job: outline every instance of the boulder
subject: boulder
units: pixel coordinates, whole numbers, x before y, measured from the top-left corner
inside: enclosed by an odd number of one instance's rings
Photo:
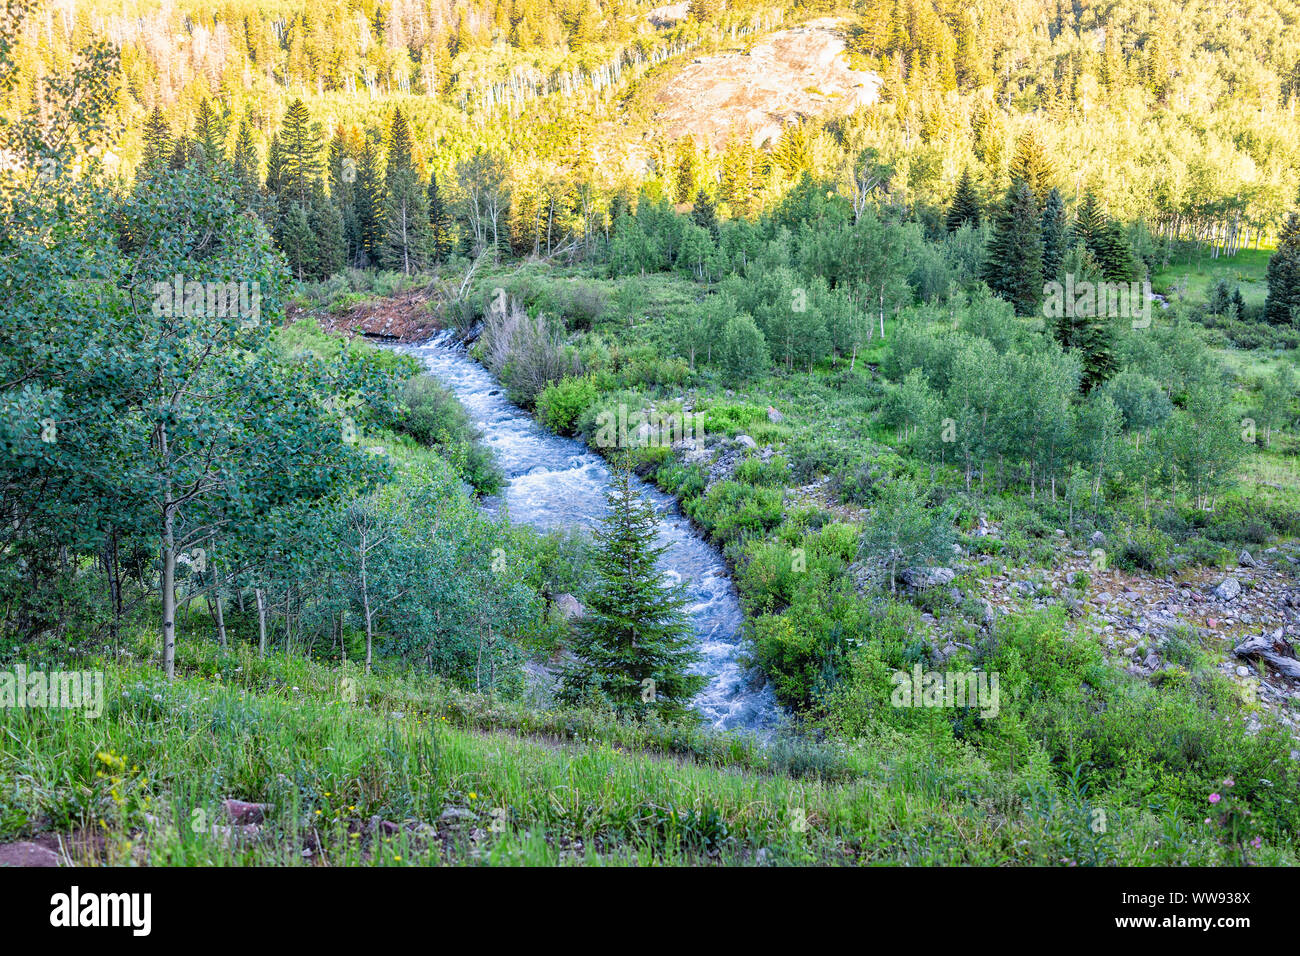
[[[1225,602],[1231,601],[1240,596],[1242,590],[1240,582],[1234,576],[1228,576],[1214,588],[1212,594],[1217,600]]]
[[[767,416],[770,423],[774,424],[778,424],[784,420],[783,414],[774,407],[769,406],[767,410]]]
[[[1254,636],[1239,644],[1234,649],[1234,654],[1241,658],[1264,661],[1270,666],[1290,679],[1300,681],[1300,660],[1297,660],[1294,649],[1284,635],[1283,629],[1279,628],[1271,633]]]
[[[756,448],[757,444],[753,438],[744,434],[736,436],[735,441],[737,444],[745,448],[752,449]]]
[[[1096,531],[1089,537],[1089,546],[1096,548],[1104,547],[1106,542],[1106,537],[1104,533],[1100,531]]]
[[[1238,557],[1238,563],[1241,567],[1252,568],[1256,567],[1257,563],[1249,551],[1243,550]]]
[[[0,845],[0,867],[56,867],[60,865],[58,855],[52,849],[33,842],[19,842]]]
[[[935,568],[912,568],[904,569],[900,575],[905,585],[914,590],[921,590],[949,585],[955,578],[957,573],[952,569],[943,567]]]

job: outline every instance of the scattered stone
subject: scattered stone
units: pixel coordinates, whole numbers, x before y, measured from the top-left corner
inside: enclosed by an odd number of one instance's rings
[[[1238,557],[1238,564],[1243,567],[1250,568],[1256,567],[1256,561],[1249,552],[1250,551],[1243,550]]]
[[[462,820],[468,820],[472,821],[478,819],[478,815],[468,808],[452,806],[445,808],[439,817],[439,822],[444,823],[457,823]]]
[[[937,568],[909,568],[902,571],[900,576],[907,587],[916,590],[922,590],[938,587],[942,587],[952,583],[956,576],[956,572],[949,568],[939,567]]]
[[[757,444],[753,438],[745,434],[737,435],[734,441],[739,445],[748,449],[753,449],[757,447]]]
[[[1104,547],[1106,541],[1106,537],[1104,533],[1100,531],[1096,531],[1089,537],[1089,545],[1092,547]]]
[[[1242,590],[1241,585],[1237,578],[1230,575],[1217,585],[1212,592],[1214,597],[1218,600],[1224,602],[1228,602],[1233,600],[1240,596]]]

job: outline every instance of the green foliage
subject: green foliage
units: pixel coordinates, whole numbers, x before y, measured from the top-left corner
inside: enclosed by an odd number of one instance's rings
[[[536,408],[538,419],[549,429],[559,434],[573,435],[581,414],[596,401],[598,393],[595,383],[588,377],[566,377],[560,381],[547,385],[537,397]]]
[[[563,674],[563,695],[568,700],[607,702],[622,714],[686,716],[690,700],[703,686],[707,678],[687,671],[698,657],[681,587],[666,586],[657,563],[666,548],[655,543],[658,519],[653,507],[632,486],[630,469],[622,465],[615,469],[607,497],[609,512],[596,533],[595,581],[588,593],[587,612],[578,625],[573,644],[575,659]]]

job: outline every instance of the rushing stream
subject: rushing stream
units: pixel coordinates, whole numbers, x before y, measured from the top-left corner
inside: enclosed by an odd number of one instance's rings
[[[508,479],[502,494],[486,502],[488,509],[499,509],[503,498],[511,521],[544,530],[592,527],[605,513],[609,473],[603,460],[579,441],[552,435],[506,398],[500,384],[461,347],[451,346],[449,333],[441,333],[428,343],[408,349],[423,361],[429,373],[454,392],[480,429]],[[696,708],[717,728],[761,730],[775,725],[781,714],[769,687],[757,687],[746,680],[738,662],[742,617],[738,598],[721,555],[693,530],[677,507],[675,499],[640,481],[636,489],[652,503],[661,517],[660,543],[668,546],[661,560],[665,571],[685,584],[689,597],[688,608],[703,657],[696,669],[710,680],[695,702]]]

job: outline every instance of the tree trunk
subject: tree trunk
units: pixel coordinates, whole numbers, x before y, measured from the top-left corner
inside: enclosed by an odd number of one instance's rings
[[[255,595],[257,606],[259,634],[259,656],[264,658],[266,653],[266,601],[264,589],[259,588],[255,588]]]
[[[162,602],[163,620],[163,662],[166,677],[170,680],[174,678],[175,632],[175,615],[176,611],[175,588],[176,557],[172,510],[168,507],[164,511]]]

